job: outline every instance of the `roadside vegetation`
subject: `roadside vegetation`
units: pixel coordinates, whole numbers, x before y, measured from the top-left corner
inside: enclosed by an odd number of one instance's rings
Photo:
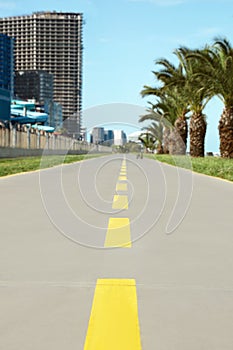
[[[199,157],[199,158],[194,157],[190,158],[189,156],[178,156],[155,154],[147,154],[147,157],[175,166],[178,166],[184,168],[189,169],[195,172],[200,173],[207,175],[221,178],[226,180],[233,181],[233,159],[226,159],[219,157],[207,157],[203,158]]]
[[[176,66],[166,58],[160,58],[155,61],[155,69],[153,73],[156,85],[152,86],[145,85],[141,92],[142,97],[150,97],[152,101],[148,101],[147,113],[139,117],[139,122],[149,121],[151,124],[143,128],[141,140],[145,149],[150,150],[157,149],[157,153],[175,155],[185,155],[187,151],[187,142],[190,140],[189,148],[191,157],[205,157],[205,148],[204,150],[206,131],[208,127],[207,120],[210,124],[211,122],[204,113],[206,105],[215,97],[219,98],[223,103],[224,107],[218,125],[220,145],[220,154],[222,158],[233,158],[233,48],[230,43],[226,38],[215,38],[212,45],[207,45],[203,48],[197,49],[193,49],[181,46],[174,51],[175,58],[177,62]],[[219,160],[212,160],[214,162],[221,163]]]
[[[62,164],[67,164],[80,161],[86,159],[95,158],[93,157],[103,156],[103,154],[86,154],[82,155],[72,155],[62,156],[56,155],[58,156],[43,156],[43,158],[39,157],[25,157],[4,159],[0,159],[0,177],[25,172],[33,171],[45,168],[48,168]]]

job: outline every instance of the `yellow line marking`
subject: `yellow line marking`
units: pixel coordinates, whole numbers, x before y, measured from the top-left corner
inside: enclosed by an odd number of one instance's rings
[[[122,172],[121,170],[120,175],[121,176],[126,176],[127,175],[126,172]]]
[[[110,218],[109,220],[107,233],[104,246],[107,247],[118,247],[131,248],[132,244],[131,242],[130,227],[130,222],[129,218]]]
[[[127,177],[125,176],[119,176],[118,180],[121,181],[126,181],[127,179]]]
[[[116,188],[117,193],[119,191],[127,191],[127,183],[117,183]]]
[[[115,209],[128,209],[128,196],[126,195],[114,195],[113,203],[112,204],[112,208]]]
[[[91,313],[85,343],[84,350],[141,350],[140,329],[138,315],[138,307],[137,298],[136,283],[134,279],[98,279],[95,290]]]

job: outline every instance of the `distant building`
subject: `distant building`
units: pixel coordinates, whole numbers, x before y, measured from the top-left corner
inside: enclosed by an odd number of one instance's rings
[[[104,130],[104,141],[106,145],[110,146],[114,144],[114,134],[113,130]]]
[[[81,135],[81,130],[80,130],[78,121],[76,117],[68,117],[70,118],[66,118],[63,122],[63,128],[65,129],[67,136],[78,139],[80,139]]]
[[[99,144],[103,143],[105,138],[104,129],[103,127],[96,127],[92,129],[91,136],[91,143],[98,144]]]
[[[55,128],[55,130],[59,129],[63,127],[63,123],[62,106],[59,104],[50,99],[45,99],[44,104],[44,110],[48,115],[48,125]]]
[[[25,70],[23,71],[17,71],[15,74],[15,94],[16,98],[24,100],[35,99],[36,103],[43,105],[46,100],[53,100],[53,74],[48,73],[47,71],[37,70]]]
[[[127,141],[127,137],[124,131],[122,130],[114,130],[114,145],[121,146],[123,146]]]

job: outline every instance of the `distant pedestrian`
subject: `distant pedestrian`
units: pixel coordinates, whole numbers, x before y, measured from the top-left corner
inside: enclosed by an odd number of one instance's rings
[[[143,148],[141,148],[138,153],[137,155],[137,159],[143,159]]]

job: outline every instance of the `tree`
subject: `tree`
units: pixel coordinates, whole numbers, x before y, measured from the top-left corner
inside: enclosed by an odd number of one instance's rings
[[[207,126],[206,121],[206,117],[203,111],[206,105],[209,101],[211,97],[207,90],[202,88],[203,84],[201,79],[196,74],[200,69],[199,62],[195,57],[191,57],[192,50],[184,47],[180,47],[180,48],[174,51],[179,60],[180,64],[183,68],[183,74],[185,79],[182,81],[178,80],[176,85],[180,85],[180,88],[183,88],[185,92],[189,106],[191,114],[189,126],[190,138],[190,155],[194,157],[203,157],[205,153],[204,148],[205,142],[206,128]]]
[[[154,148],[156,149],[158,154],[162,154],[164,153],[163,148],[163,127],[162,123],[156,122],[152,122],[150,125],[144,128],[143,129],[147,131],[150,135],[151,134],[154,141],[153,149]]]
[[[219,122],[220,152],[222,157],[227,158],[233,158],[233,48],[228,40],[224,38],[216,38],[213,45],[209,49],[203,50],[196,50],[189,56],[198,60],[199,62],[199,71],[195,73],[194,77],[202,80],[202,89],[206,91],[209,96],[218,96],[224,104],[224,108],[221,116]]]
[[[155,143],[156,139],[151,133],[147,131],[148,132],[143,132],[139,137],[138,139],[141,141],[147,152],[148,152],[148,150],[154,151],[155,147]]]
[[[153,73],[161,84],[163,85],[159,88],[153,88],[148,86],[144,86],[144,89],[140,92],[143,97],[147,95],[154,95],[159,97],[163,99],[162,104],[165,98],[170,105],[168,109],[172,108],[175,113],[176,118],[174,124],[174,128],[170,136],[170,153],[175,154],[186,154],[187,137],[188,131],[187,122],[188,104],[186,96],[183,88],[180,88],[181,85],[177,84],[177,82],[185,79],[183,75],[181,65],[176,67],[166,59],[159,59],[155,63],[162,66],[159,71],[154,71]]]
[[[174,127],[174,125],[176,118],[176,112],[175,112],[173,107],[168,103],[167,97],[160,94],[160,98],[157,102],[157,103],[153,105],[153,104],[149,102],[150,106],[146,111],[148,112],[147,114],[140,116],[139,121],[139,122],[143,122],[149,120],[160,123],[162,125],[163,129],[162,145],[164,154],[165,153],[169,153],[169,136],[171,131]]]

